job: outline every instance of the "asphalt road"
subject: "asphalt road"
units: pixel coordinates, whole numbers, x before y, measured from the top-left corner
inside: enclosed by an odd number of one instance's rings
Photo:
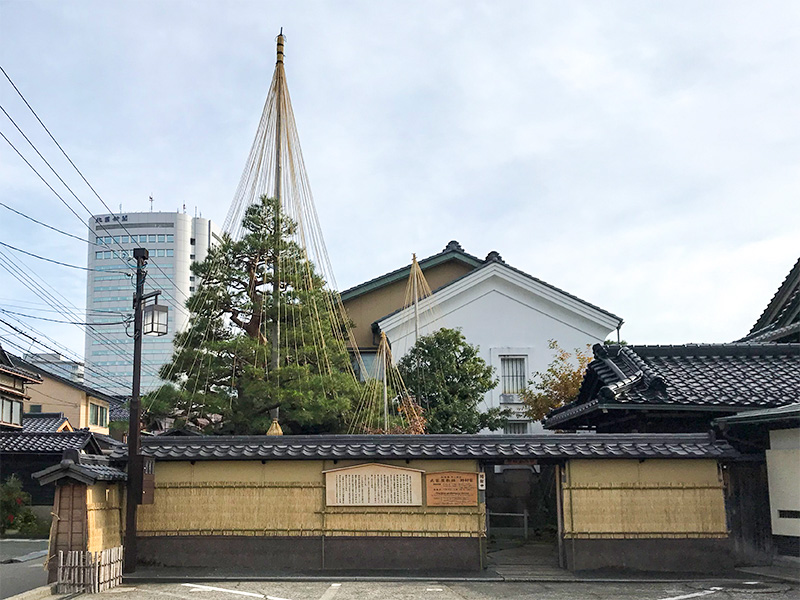
[[[152,584],[125,586],[97,595],[84,595],[82,599],[108,600],[113,596],[115,600],[181,600],[393,600],[580,600],[693,600],[697,599],[718,600],[799,599],[800,595],[799,587],[781,583],[716,581],[684,583],[556,583],[420,582],[246,582],[225,581],[216,583]]]
[[[6,564],[0,564],[0,600],[47,584],[47,575],[44,569],[44,556],[23,562]],[[30,553],[47,549],[48,540],[0,540],[0,562],[17,557],[21,557]]]

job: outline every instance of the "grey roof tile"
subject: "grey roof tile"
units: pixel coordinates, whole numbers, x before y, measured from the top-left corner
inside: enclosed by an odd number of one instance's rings
[[[63,413],[27,413],[23,415],[22,428],[22,432],[33,433],[58,432],[59,428],[68,420]]]
[[[738,343],[721,344],[669,346],[594,346],[595,359],[589,364],[577,401],[551,411],[545,421],[547,427],[560,427],[575,417],[610,407],[649,408],[682,406],[737,411],[743,409],[769,408],[797,402],[800,397],[800,344],[773,344]]]
[[[67,450],[82,450],[94,454],[100,454],[101,450],[91,432],[84,430],[69,432],[63,432],[29,433],[20,431],[8,432],[0,432],[0,453],[56,454],[60,454]]]
[[[471,458],[487,460],[515,457],[524,458],[614,457],[623,458],[673,457],[677,456],[699,458],[736,456],[736,452],[727,442],[714,440],[707,434],[550,434],[510,436],[485,435],[362,436],[325,435],[321,436],[209,436],[201,438],[169,438],[155,437],[142,439],[142,453],[160,460],[239,460],[258,459],[267,460],[284,459],[293,460],[314,459],[408,459],[425,458],[448,459]],[[121,459],[126,456],[127,448],[112,449],[111,458]]]

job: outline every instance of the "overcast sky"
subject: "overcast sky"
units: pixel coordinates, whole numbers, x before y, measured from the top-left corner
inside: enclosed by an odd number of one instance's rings
[[[407,264],[413,251],[422,258],[439,252],[452,238],[479,258],[495,249],[512,265],[624,318],[622,336],[631,343],[727,342],[746,335],[800,254],[800,3],[776,2],[432,2],[60,1],[0,0],[0,63],[108,206],[128,212],[148,210],[151,193],[157,210],[185,209],[223,223],[244,165],[273,73],[276,35],[282,26],[287,37],[286,71],[305,160],[338,286],[341,290]],[[4,140],[0,139],[0,202],[84,239],[88,230],[31,171]],[[86,265],[86,244],[40,227],[0,206],[0,241],[63,262]],[[75,174],[1,74],[0,103],[94,214],[107,211]],[[85,306],[85,273],[0,249],[75,305]],[[86,213],[38,159],[8,119],[0,113],[0,129],[85,221]],[[47,308],[6,271],[0,269],[0,309]],[[30,320],[30,326],[83,355],[83,334],[78,327]]]

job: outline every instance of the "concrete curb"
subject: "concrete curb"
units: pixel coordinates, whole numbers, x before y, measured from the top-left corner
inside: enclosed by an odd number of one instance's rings
[[[42,586],[7,598],[4,600],[40,600],[44,598],[48,598],[55,595],[53,592],[54,586],[46,585],[48,586]]]
[[[587,578],[566,577],[560,578],[527,577],[523,576],[510,578],[499,576],[478,577],[438,576],[339,576],[331,575],[313,576],[307,575],[285,576],[238,576],[234,575],[200,576],[150,576],[124,575],[123,584],[128,585],[154,583],[203,583],[235,581],[318,582],[400,582],[417,581],[434,582],[507,583],[606,583],[613,584],[636,583],[661,584],[670,583],[681,583],[685,584],[709,581],[716,583],[735,583],[742,580],[730,578],[696,578],[692,577],[676,578],[639,578],[609,577]]]
[[[27,562],[34,559],[43,557],[48,554],[48,550],[44,550],[34,551],[22,556],[7,559],[0,562],[0,564],[9,564]]]

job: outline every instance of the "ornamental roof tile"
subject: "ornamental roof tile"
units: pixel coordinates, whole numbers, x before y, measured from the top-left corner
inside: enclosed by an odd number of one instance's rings
[[[92,485],[98,481],[127,481],[127,473],[104,456],[94,456],[78,455],[74,453],[69,453],[57,464],[37,472],[32,475],[42,485],[66,478]]]
[[[737,343],[723,344],[668,346],[593,346],[595,358],[588,366],[577,401],[551,411],[545,421],[545,427],[562,428],[574,418],[610,408],[674,409],[684,407],[722,411],[733,413],[743,410],[775,407],[797,402],[800,397],[800,344],[774,344]]]
[[[800,323],[800,257],[798,259],[765,309],[746,337],[742,341],[751,340],[755,338],[761,338],[765,335],[793,324]]]
[[[259,459],[263,460],[414,459],[467,459],[498,460],[508,458],[638,458],[722,458],[738,456],[737,452],[726,442],[714,439],[708,434],[581,434],[498,435],[421,435],[358,436],[346,435],[299,436],[208,436],[200,438],[171,437],[142,438],[142,453],[158,460],[238,460]],[[125,458],[128,449],[120,448],[112,450],[111,459]]]

